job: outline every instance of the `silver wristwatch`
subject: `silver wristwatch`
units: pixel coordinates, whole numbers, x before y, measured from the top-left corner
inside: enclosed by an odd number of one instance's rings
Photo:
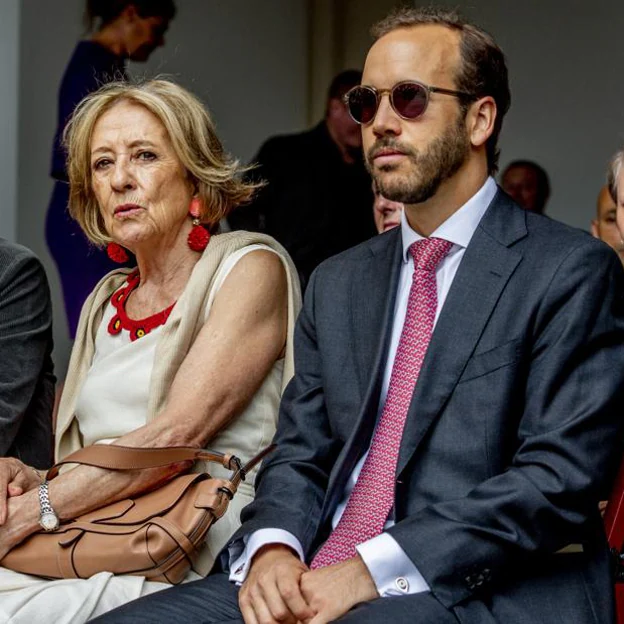
[[[59,519],[52,507],[49,499],[48,482],[46,479],[39,487],[40,516],[39,523],[45,531],[55,531],[60,525]]]

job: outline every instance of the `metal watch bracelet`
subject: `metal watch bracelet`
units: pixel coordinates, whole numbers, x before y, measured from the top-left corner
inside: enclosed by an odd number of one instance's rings
[[[39,487],[40,518],[39,523],[45,531],[55,531],[59,526],[59,520],[57,515],[51,505],[49,497],[48,484],[47,478]]]

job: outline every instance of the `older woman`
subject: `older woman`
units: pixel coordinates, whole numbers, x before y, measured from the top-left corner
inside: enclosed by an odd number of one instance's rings
[[[293,265],[281,247],[267,236],[240,232],[211,236],[198,223],[212,230],[231,208],[249,199],[255,189],[239,181],[240,167],[225,155],[208,114],[192,95],[168,81],[154,80],[137,87],[113,82],[85,99],[74,114],[67,133],[72,213],[92,242],[115,244],[118,256],[127,248],[136,255],[138,269],[114,271],[98,284],[84,306],[58,416],[55,455],[57,461],[82,446],[111,442],[133,447],[204,446],[250,458],[273,438],[280,393],[293,371],[291,336],[300,296]],[[98,574],[87,580],[46,581],[0,569],[0,610],[13,622],[33,622],[44,612],[51,623],[83,621],[128,600],[167,587],[138,577]],[[157,486],[172,476],[172,468],[119,473],[81,465],[49,482],[49,500],[60,521]],[[16,459],[0,460],[0,492],[10,496],[0,495],[0,556],[40,528],[39,474]],[[220,549],[238,525],[239,511],[253,497],[253,479],[242,485],[226,515],[211,530],[196,572],[206,575]]]

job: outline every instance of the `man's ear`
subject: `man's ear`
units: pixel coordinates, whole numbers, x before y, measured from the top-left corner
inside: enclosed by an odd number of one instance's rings
[[[493,132],[497,113],[497,109],[495,101],[491,96],[486,96],[478,100],[471,105],[467,117],[468,130],[471,142],[474,147],[479,147],[485,144]]]
[[[596,220],[592,220],[591,223],[591,234],[596,238],[601,238],[599,237],[598,228],[598,221]]]
[[[336,116],[336,115],[341,113],[344,107],[343,102],[337,98],[333,98],[328,101],[327,108],[327,116],[330,117]]]

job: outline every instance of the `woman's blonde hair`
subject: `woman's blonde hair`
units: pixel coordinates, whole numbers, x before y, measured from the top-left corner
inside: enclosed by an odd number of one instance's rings
[[[261,183],[245,182],[242,177],[249,169],[227,154],[216,134],[214,123],[202,103],[187,90],[168,80],[156,79],[134,84],[123,82],[111,82],[84,98],[74,112],[64,132],[64,142],[68,156],[68,171],[70,187],[69,211],[91,241],[100,246],[110,241],[92,186],[91,157],[91,140],[94,128],[100,117],[116,103],[126,101],[143,106],[157,117],[166,129],[177,156],[195,184],[204,212],[200,218],[211,230],[234,208],[249,201]]]

